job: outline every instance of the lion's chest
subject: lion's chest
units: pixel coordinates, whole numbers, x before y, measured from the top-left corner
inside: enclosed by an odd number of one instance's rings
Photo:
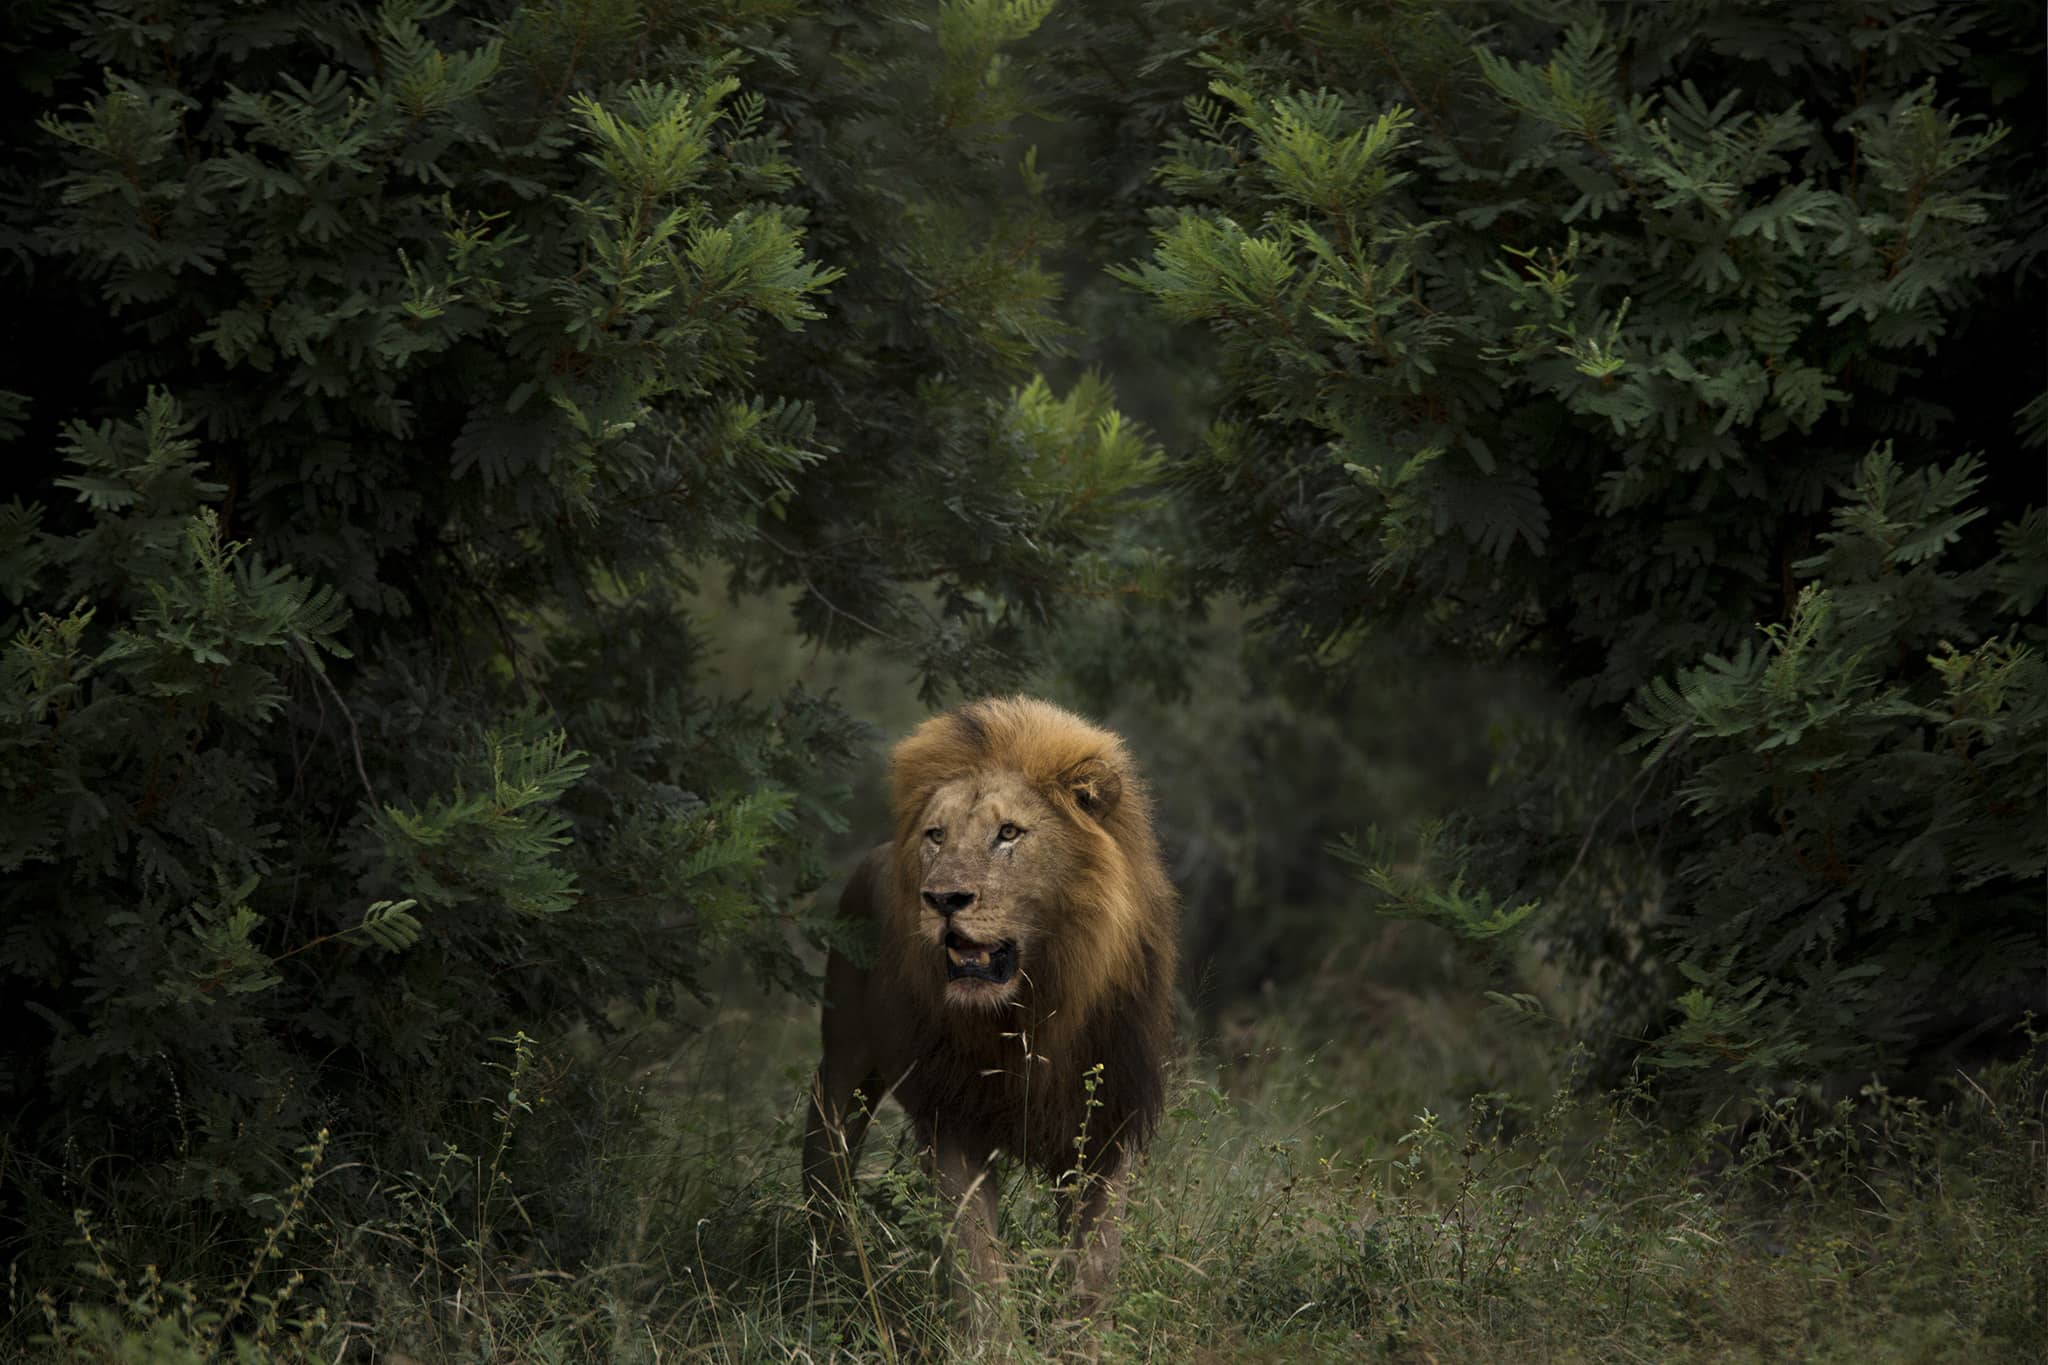
[[[975,1047],[944,1039],[928,1045],[896,1090],[924,1142],[946,1141],[963,1145],[978,1156],[1003,1155],[1055,1175],[1074,1168],[1085,1153],[1092,1168],[1102,1156],[1103,1106],[1092,1100],[1080,1068],[1057,1059],[1029,1058],[1014,1037]]]
[[[980,1158],[996,1154],[1025,1162],[1053,1178],[1080,1167],[1099,1173],[1114,1169],[1145,1142],[1158,1117],[1161,1099],[1160,1062],[1145,1031],[1109,1011],[1057,1045],[1039,1043],[1028,1058],[1019,1037],[990,1029],[987,1037],[948,1034],[922,1039],[894,1092],[925,1143],[958,1143]]]

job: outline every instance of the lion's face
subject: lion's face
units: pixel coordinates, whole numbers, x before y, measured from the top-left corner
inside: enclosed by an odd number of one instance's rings
[[[964,776],[938,787],[925,807],[918,845],[920,879],[914,939],[929,946],[929,970],[944,977],[944,998],[949,1005],[994,1009],[1012,1000],[1031,973],[1035,956],[1047,950],[1062,903],[1058,890],[1069,882],[1080,856],[1065,818],[1019,774],[994,772]]]

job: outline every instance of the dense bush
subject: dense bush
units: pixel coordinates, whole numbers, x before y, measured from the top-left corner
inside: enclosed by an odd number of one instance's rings
[[[1404,626],[1483,652],[1534,655],[1582,702],[1597,740],[1618,741],[1625,706],[1656,741],[1638,783],[1589,808],[1575,768],[1525,775],[1496,819],[1473,819],[1471,873],[1496,895],[1411,894],[1412,909],[1494,933],[1537,897],[1579,906],[1550,919],[1550,936],[1580,973],[1610,972],[1620,1034],[1660,1033],[1659,1061],[1765,1073],[1892,1064],[2010,1014],[2042,977],[2042,679],[2039,365],[2043,292],[2044,206],[2036,26],[2019,6],[1901,3],[1849,6],[1252,7],[1225,25],[1195,7],[1162,7],[1207,77],[1157,174],[1179,206],[1160,213],[1152,255],[1122,273],[1172,318],[1205,324],[1228,390],[1222,417],[1176,469],[1215,579],[1266,604],[1273,633],[1330,666],[1371,630]],[[1664,986],[1674,965],[1691,985],[1674,1020]]]
[[[38,333],[9,384],[1,787],[0,1073],[7,1235],[69,1235],[69,1207],[44,1207],[71,1180],[171,1220],[195,1198],[235,1221],[323,1124],[339,1171],[361,1156],[416,1160],[426,1132],[473,1147],[503,1039],[522,1027],[556,1050],[567,1029],[712,988],[706,970],[737,961],[794,984],[798,936],[831,932],[808,906],[862,725],[811,694],[732,699],[703,684],[692,593],[702,572],[802,585],[798,624],[833,642],[871,632],[928,669],[934,690],[1014,676],[1003,624],[1014,608],[1042,618],[1151,455],[1096,383],[1057,395],[1030,375],[1054,333],[1030,182],[1004,132],[1023,98],[1001,58],[1043,7],[953,5],[932,36],[892,11],[794,18],[780,5],[390,3],[377,7],[122,4],[28,12],[10,45],[5,305]],[[542,1235],[573,1248],[580,1215],[567,1186]],[[554,1052],[555,1090],[588,1088]],[[1022,235],[991,246],[980,223],[1012,223]]]

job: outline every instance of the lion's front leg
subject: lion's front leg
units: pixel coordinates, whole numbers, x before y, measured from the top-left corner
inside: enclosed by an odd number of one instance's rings
[[[1128,1180],[1126,1169],[1120,1168],[1106,1173],[1086,1176],[1078,1196],[1072,1189],[1061,1192],[1061,1221],[1068,1234],[1068,1245],[1075,1264],[1074,1306],[1078,1317],[1098,1316],[1108,1300],[1121,1258],[1122,1217]]]
[[[960,1146],[940,1139],[930,1157],[932,1174],[953,1220],[947,1242],[946,1268],[957,1316],[975,1335],[983,1335],[999,1315],[1007,1270],[997,1236],[998,1182],[990,1160],[973,1156]],[[964,1272],[958,1261],[964,1257]]]

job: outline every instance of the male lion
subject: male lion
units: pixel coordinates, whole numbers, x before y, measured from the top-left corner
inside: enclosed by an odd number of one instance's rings
[[[829,1220],[843,1205],[873,1105],[887,1092],[902,1104],[954,1218],[952,1241],[964,1248],[971,1278],[992,1293],[1004,1276],[995,1234],[997,1187],[991,1167],[999,1156],[1025,1162],[1060,1183],[1060,1217],[1077,1257],[1077,1296],[1083,1313],[1099,1307],[1119,1260],[1121,1184],[1159,1117],[1177,957],[1178,905],[1160,859],[1143,784],[1118,737],[1050,704],[1022,697],[974,702],[928,720],[895,748],[892,765],[894,840],[873,850],[854,873],[841,901],[842,914],[875,921],[879,940],[875,964],[865,971],[835,952],[828,963],[822,1024],[823,1048],[804,1145],[804,1174],[814,1209]],[[973,1288],[955,1278],[955,1295],[972,1312]]]

